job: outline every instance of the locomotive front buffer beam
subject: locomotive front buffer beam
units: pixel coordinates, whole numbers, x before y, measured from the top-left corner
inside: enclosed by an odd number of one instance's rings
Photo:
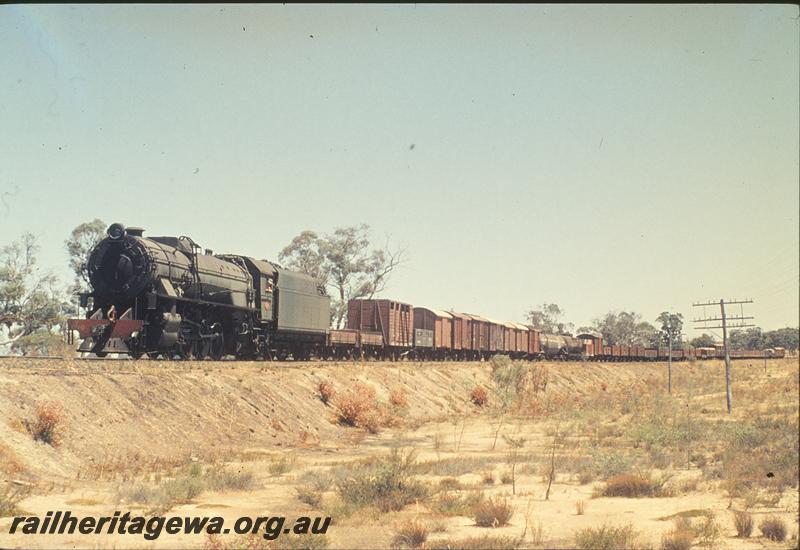
[[[77,331],[82,341],[78,349],[79,352],[90,352],[102,355],[109,353],[118,353],[127,354],[131,352],[128,343],[142,328],[144,323],[142,320],[134,320],[130,309],[126,310],[118,319],[112,315],[108,318],[103,318],[103,312],[99,309],[87,319],[69,319],[67,323],[68,333],[68,342],[73,344],[73,331]]]

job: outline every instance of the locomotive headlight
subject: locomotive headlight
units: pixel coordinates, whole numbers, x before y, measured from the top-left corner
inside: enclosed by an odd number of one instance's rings
[[[107,229],[107,234],[110,238],[115,240],[119,240],[123,238],[125,234],[125,228],[122,224],[118,223],[114,223]]]

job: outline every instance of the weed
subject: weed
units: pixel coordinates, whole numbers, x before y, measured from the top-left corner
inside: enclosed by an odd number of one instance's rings
[[[309,487],[298,487],[296,489],[297,499],[313,508],[319,508],[322,502],[322,494],[321,492]]]
[[[31,490],[30,486],[13,484],[6,484],[0,491],[0,517],[4,517],[18,515],[20,511],[17,505],[30,494]]]
[[[469,517],[479,502],[483,501],[483,494],[474,492],[469,493],[462,497],[454,493],[446,492],[439,494],[437,498],[431,501],[428,505],[431,511],[439,515],[448,517],[453,516],[462,516]]]
[[[61,403],[54,401],[36,403],[36,417],[33,423],[28,425],[28,429],[35,440],[40,441],[55,447],[61,444],[65,427],[65,414]]]
[[[692,546],[694,537],[691,531],[676,529],[674,529],[664,535],[661,541],[661,550],[689,550]]]
[[[753,528],[753,520],[752,515],[746,511],[733,510],[734,519],[734,523],[737,533],[737,537],[742,538],[748,538],[751,536]]]
[[[417,548],[423,545],[426,541],[428,537],[428,529],[425,524],[417,520],[408,520],[402,524],[397,528],[393,543],[396,546],[402,547]]]
[[[475,405],[479,407],[484,407],[488,402],[488,394],[485,388],[479,385],[474,388],[473,389],[470,394],[470,401]]]
[[[325,405],[329,405],[334,398],[336,394],[335,390],[333,386],[330,382],[324,380],[319,382],[318,387],[319,398]]]
[[[384,459],[341,474],[336,483],[336,492],[345,506],[351,509],[358,509],[367,506],[374,506],[382,512],[401,510],[405,505],[427,498],[429,491],[428,487],[411,477],[415,461],[415,455],[413,451],[404,454],[397,449],[393,449]]]
[[[465,550],[503,550],[520,548],[524,542],[522,538],[505,536],[495,537],[487,535],[480,537],[471,537],[463,539],[451,540],[437,540],[426,546],[430,550],[450,550],[455,548]]]
[[[620,526],[616,526],[604,524],[599,527],[591,528],[587,528],[577,531],[575,538],[576,547],[581,549],[590,550],[619,550],[628,549],[636,547],[639,537],[639,533],[630,525]]]
[[[365,427],[366,422],[370,428],[375,429],[378,425],[374,412],[377,410],[376,394],[375,389],[371,386],[358,382],[352,389],[337,396],[334,403],[336,409],[338,422],[343,425],[355,427]]]
[[[495,482],[495,477],[493,472],[489,470],[482,472],[481,477],[483,484],[488,485],[493,485]]]
[[[389,398],[389,402],[393,407],[402,409],[408,407],[408,399],[405,390],[401,388],[390,390]]]
[[[602,490],[602,495],[608,497],[633,497],[654,496],[655,491],[651,480],[639,475],[631,474],[621,474],[608,479],[606,487]]]
[[[439,486],[443,489],[451,489],[449,490],[458,489],[462,486],[459,480],[453,477],[443,477],[439,482]]]
[[[776,541],[781,542],[785,540],[786,536],[786,527],[785,522],[776,516],[770,516],[762,521],[758,526],[764,537],[772,541]]]
[[[495,498],[484,499],[477,503],[473,511],[473,515],[476,525],[480,527],[500,527],[508,524],[513,514],[513,508],[508,500],[497,497]]]
[[[267,468],[270,474],[274,476],[280,476],[292,470],[296,464],[296,457],[291,453],[281,455],[278,459],[273,459],[270,463]]]
[[[585,501],[581,500],[577,500],[575,504],[576,510],[576,514],[579,515],[584,515],[585,511]]]
[[[716,547],[722,533],[718,524],[711,513],[704,518],[704,519],[700,525],[695,528],[694,532],[698,539],[698,544],[701,546],[710,550]]]
[[[0,444],[0,473],[8,475],[14,475],[24,471],[24,467],[14,451],[8,446],[4,444]]]
[[[252,472],[248,470],[241,470],[237,471],[227,468],[222,468],[218,470],[209,470],[206,474],[209,489],[217,491],[233,490],[234,491],[244,491],[252,488],[254,481],[254,477]]]

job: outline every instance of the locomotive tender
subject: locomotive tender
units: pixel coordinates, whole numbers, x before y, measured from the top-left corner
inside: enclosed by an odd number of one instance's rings
[[[78,350],[103,356],[112,353],[151,357],[213,359],[231,356],[241,359],[330,358],[398,358],[480,360],[502,353],[517,359],[579,359],[625,361],[662,361],[668,358],[668,349],[605,344],[601,335],[593,332],[573,336],[541,333],[534,326],[498,321],[471,314],[436,310],[385,299],[352,299],[348,305],[347,328],[330,331],[331,307],[324,285],[307,275],[283,269],[275,263],[240,255],[205,252],[189,237],[143,237],[144,230],[115,223],[108,228],[107,235],[91,252],[86,266],[92,291],[81,295],[81,306],[87,308],[87,319],[69,319],[68,334],[77,331],[82,340]],[[719,349],[691,348],[671,351],[673,359],[721,357]],[[731,354],[736,358],[783,357],[786,350],[778,349]]]

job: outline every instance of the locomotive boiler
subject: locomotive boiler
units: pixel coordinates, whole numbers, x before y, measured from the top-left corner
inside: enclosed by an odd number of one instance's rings
[[[79,351],[93,352],[100,356],[112,353],[188,358],[217,358],[231,354],[245,358],[293,356],[306,357],[325,344],[330,315],[330,300],[322,285],[309,276],[283,269],[269,262],[239,255],[215,255],[209,250],[204,251],[189,237],[144,237],[142,228],[128,228],[116,223],[109,227],[106,237],[92,250],[87,263],[87,271],[92,291],[81,295],[81,305],[89,310],[88,318],[69,320],[68,329],[77,331],[82,339]]]

